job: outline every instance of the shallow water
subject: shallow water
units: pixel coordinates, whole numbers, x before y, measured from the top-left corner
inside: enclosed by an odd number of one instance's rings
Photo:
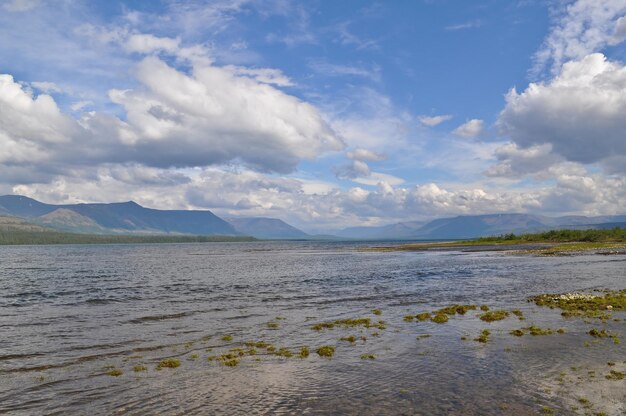
[[[600,368],[603,372],[609,359],[621,366],[626,357],[624,346],[605,340],[585,346],[595,340],[585,333],[594,326],[624,335],[625,321],[601,323],[562,318],[558,312],[534,306],[525,300],[531,295],[582,290],[626,288],[626,256],[583,256],[548,258],[491,253],[431,252],[376,253],[355,251],[359,244],[332,243],[260,242],[154,245],[57,246],[0,247],[0,413],[23,414],[349,414],[464,414],[538,414],[545,405],[563,414],[573,413],[570,390],[580,396],[581,386],[576,371]],[[446,306],[453,303],[487,304],[493,308],[522,309],[527,321],[521,322],[514,317],[488,324],[477,319],[478,310],[443,323],[402,321],[403,316]],[[297,352],[302,345],[311,347],[310,358],[281,358],[259,350],[255,357],[244,357],[237,367],[227,367],[206,358],[242,346],[242,342],[262,340]],[[386,321],[386,330],[359,328],[312,331],[311,325],[324,321],[364,317]],[[566,335],[512,337],[509,330],[531,325],[567,329]],[[180,368],[156,370],[158,360],[171,357],[181,359]],[[332,359],[318,357],[314,350],[324,344],[338,347]],[[471,340],[487,327],[492,333],[488,344]],[[602,411],[623,415],[621,404],[609,403]],[[338,339],[349,334],[367,338],[352,344]],[[105,374],[113,367],[125,373],[117,378]],[[149,371],[134,373],[132,366],[143,363]],[[376,360],[361,360],[361,354],[375,354]],[[371,314],[374,307],[382,310],[381,317]],[[279,323],[276,330],[267,327],[269,321]],[[232,335],[232,341],[222,341],[222,335]],[[626,386],[622,380],[609,387]]]

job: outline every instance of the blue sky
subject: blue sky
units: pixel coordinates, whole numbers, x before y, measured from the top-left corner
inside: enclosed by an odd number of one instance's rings
[[[0,0],[0,168],[0,192],[25,194],[50,203],[134,200],[154,208],[209,209],[223,216],[274,216],[316,233],[349,226],[382,224],[455,215],[500,212],[600,215],[626,213],[626,86],[625,54],[626,0],[594,1],[341,1],[237,0],[229,1],[74,1]]]

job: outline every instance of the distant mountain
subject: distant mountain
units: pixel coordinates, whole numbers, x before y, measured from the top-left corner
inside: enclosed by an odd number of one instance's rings
[[[312,236],[278,219],[259,217],[247,217],[245,218],[226,218],[226,221],[232,225],[239,233],[262,239],[307,239]]]
[[[515,233],[539,232],[552,229],[573,228],[609,228],[626,222],[626,215],[589,217],[581,216],[550,217],[538,215],[512,213],[514,214],[498,214],[467,216],[437,219],[411,229],[407,229],[406,224],[416,224],[414,223],[401,223],[380,227],[360,227],[344,229],[337,233],[339,236],[358,239],[403,239],[412,240],[461,239]]]
[[[390,240],[397,239],[412,239],[419,228],[424,225],[424,222],[415,222],[404,222],[382,226],[366,227],[351,227],[338,231],[335,235],[346,238],[367,239],[386,239]]]
[[[42,224],[55,229],[82,233],[155,234],[221,235],[241,235],[231,225],[209,211],[161,210],[145,208],[133,202],[102,204],[87,204],[57,205],[45,204],[30,198],[22,196],[9,195],[0,197],[0,211],[10,215],[27,219],[31,222]]]

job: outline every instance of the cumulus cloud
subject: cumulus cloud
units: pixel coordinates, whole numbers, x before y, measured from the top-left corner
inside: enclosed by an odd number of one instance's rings
[[[546,83],[531,83],[526,90],[520,93],[513,89],[506,95],[506,107],[501,113],[497,124],[501,132],[509,136],[516,145],[523,149],[531,149],[535,146],[550,145],[553,153],[567,160],[586,164],[599,162],[612,157],[626,155],[626,143],[624,136],[626,125],[626,68],[618,63],[609,61],[601,54],[597,53],[586,56],[580,60],[566,63],[558,76]]]
[[[486,176],[498,177],[519,178],[529,174],[541,173],[563,159],[552,153],[552,144],[546,144],[536,145],[526,148],[520,148],[514,143],[509,143],[496,149],[494,153],[498,161],[496,165],[491,166],[486,172]]]
[[[433,127],[451,119],[452,119],[452,115],[438,115],[436,116],[420,116],[418,119],[422,124],[429,127]]]
[[[484,124],[483,120],[477,119],[472,119],[456,128],[453,133],[459,136],[469,138],[473,138],[479,136],[483,132],[484,128]]]
[[[540,50],[534,56],[535,64],[532,72],[537,75],[547,66],[551,64],[551,73],[556,75],[560,71],[562,64],[570,60],[578,60],[589,54],[600,50],[609,43],[613,44],[621,42],[625,23],[622,19],[626,13],[626,0],[578,0],[567,5],[554,13],[557,22],[551,30]]]
[[[386,159],[387,157],[383,154],[378,153],[371,150],[361,148],[357,148],[346,153],[346,155],[349,159],[355,160],[366,161],[381,161]]]
[[[54,93],[58,93],[62,92],[62,89],[56,84],[52,82],[45,82],[47,81],[39,82],[35,81],[30,83],[32,87],[33,87],[47,94]]]

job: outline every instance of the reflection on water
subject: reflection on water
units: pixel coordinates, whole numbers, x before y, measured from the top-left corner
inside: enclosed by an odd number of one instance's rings
[[[545,406],[565,412],[572,410],[563,387],[581,371],[586,373],[612,359],[622,365],[625,348],[608,340],[592,344],[586,332],[597,323],[563,319],[557,310],[541,309],[525,301],[532,294],[624,287],[625,257],[619,256],[545,258],[512,256],[499,253],[370,253],[354,251],[355,243],[269,243],[24,247],[0,247],[0,412],[15,414],[112,414],[304,414],[535,414]],[[402,316],[439,308],[453,303],[489,304],[492,308],[521,309],[527,319],[523,323],[514,317],[488,324],[476,319],[479,310],[451,318],[448,323],[405,322]],[[294,351],[294,358],[281,358],[259,348],[256,355],[243,357],[237,367],[227,367],[207,358],[242,346],[245,341],[263,341]],[[385,321],[386,329],[356,327],[313,331],[310,326],[323,321],[363,317]],[[566,335],[512,337],[509,330],[531,325],[566,329]],[[321,345],[337,346],[333,359],[320,358],[313,351]],[[179,368],[155,370],[162,358],[177,358],[182,362]],[[617,334],[624,334],[624,321],[610,321],[601,326]],[[493,333],[487,345],[472,341],[486,327]],[[308,359],[295,358],[301,346],[309,346],[312,352]],[[107,374],[112,368],[124,371],[118,378]],[[358,339],[354,343],[338,340],[351,334]],[[145,365],[148,371],[133,372],[134,365]],[[373,354],[376,360],[361,360],[362,354]],[[623,412],[618,403],[608,411]],[[374,308],[382,309],[380,317],[372,314]]]

